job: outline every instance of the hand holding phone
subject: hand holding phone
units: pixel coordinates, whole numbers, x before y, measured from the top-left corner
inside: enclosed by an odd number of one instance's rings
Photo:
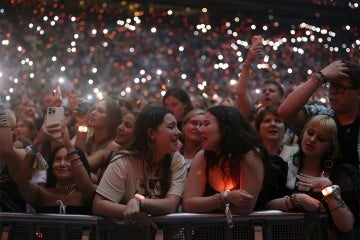
[[[64,117],[64,108],[62,107],[49,107],[47,110],[45,126],[56,125],[54,124],[59,124],[60,127],[59,130],[52,134],[55,137],[61,137],[61,124]]]
[[[254,35],[252,39],[252,44],[255,45],[262,44],[263,37],[260,35]]]
[[[60,87],[59,85],[53,90],[52,95],[52,102],[53,102],[52,106],[61,106],[62,102],[62,96]]]

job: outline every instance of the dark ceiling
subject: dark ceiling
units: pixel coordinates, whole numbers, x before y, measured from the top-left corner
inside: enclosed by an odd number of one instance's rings
[[[319,1],[313,0],[138,0],[138,2],[155,6],[171,6],[199,8],[205,7],[209,9],[209,14],[213,16],[217,15],[220,16],[230,14],[234,14],[250,16],[261,18],[267,18],[271,14],[278,20],[287,23],[297,23],[301,21],[307,21],[311,23],[329,24],[330,25],[344,23],[354,25],[360,25],[360,9],[350,9],[348,2],[356,2],[358,1],[344,0],[317,0]]]

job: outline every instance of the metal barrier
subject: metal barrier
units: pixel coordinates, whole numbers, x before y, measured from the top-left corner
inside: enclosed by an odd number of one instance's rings
[[[117,240],[126,239],[141,240],[146,239],[159,240],[166,239],[187,240],[210,239],[219,240],[223,239],[230,240],[234,239],[255,240],[286,240],[291,239],[300,240],[327,239],[326,231],[327,219],[326,215],[318,214],[286,213],[279,211],[260,211],[251,213],[249,216],[233,216],[234,227],[229,229],[224,214],[202,214],[180,213],[171,214],[153,218],[160,228],[156,231],[147,231],[136,228],[129,228],[124,222],[119,219],[111,219],[87,215],[34,214],[6,213],[0,213],[0,228],[1,240],[37,240],[41,239],[46,240]],[[351,234],[344,234],[336,233],[339,239],[360,239],[359,225],[357,226]]]
[[[99,233],[98,225],[99,218],[95,216],[48,214],[32,214],[10,213],[0,213],[0,226],[1,240],[37,240],[41,239],[48,240],[92,240],[101,239]]]

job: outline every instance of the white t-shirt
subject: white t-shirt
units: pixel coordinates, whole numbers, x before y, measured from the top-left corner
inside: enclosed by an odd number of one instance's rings
[[[117,203],[125,204],[138,193],[148,198],[160,198],[161,188],[160,180],[162,173],[155,177],[149,170],[148,165],[139,159],[135,159],[129,156],[120,156],[118,155],[113,157],[112,161],[108,166],[97,188],[96,192],[101,195],[110,200]],[[167,193],[181,197],[182,195],[186,177],[186,166],[182,155],[176,152],[172,156],[170,171],[171,171],[170,176],[171,178],[170,183],[170,187]]]

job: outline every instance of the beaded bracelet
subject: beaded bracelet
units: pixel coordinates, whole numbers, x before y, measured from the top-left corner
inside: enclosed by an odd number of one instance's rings
[[[77,156],[77,157],[69,159],[68,161],[72,163],[76,161],[81,159],[80,156]]]
[[[223,201],[220,193],[217,193],[213,195],[212,198],[215,205],[217,209],[224,209],[225,207],[225,203]]]
[[[7,117],[5,104],[1,103],[0,104],[0,126],[2,127],[4,127],[8,126],[8,121]]]
[[[297,201],[297,197],[296,195],[298,194],[293,194],[290,196],[290,200],[291,199],[294,206],[294,208],[299,210],[302,209],[302,205]]]
[[[291,197],[287,196],[285,196],[282,200],[282,204],[281,204],[283,207],[283,209],[285,212],[290,210],[290,207],[287,200]]]
[[[77,154],[79,152],[75,149],[71,151],[70,151],[65,155],[68,157],[69,157],[74,154]]]

